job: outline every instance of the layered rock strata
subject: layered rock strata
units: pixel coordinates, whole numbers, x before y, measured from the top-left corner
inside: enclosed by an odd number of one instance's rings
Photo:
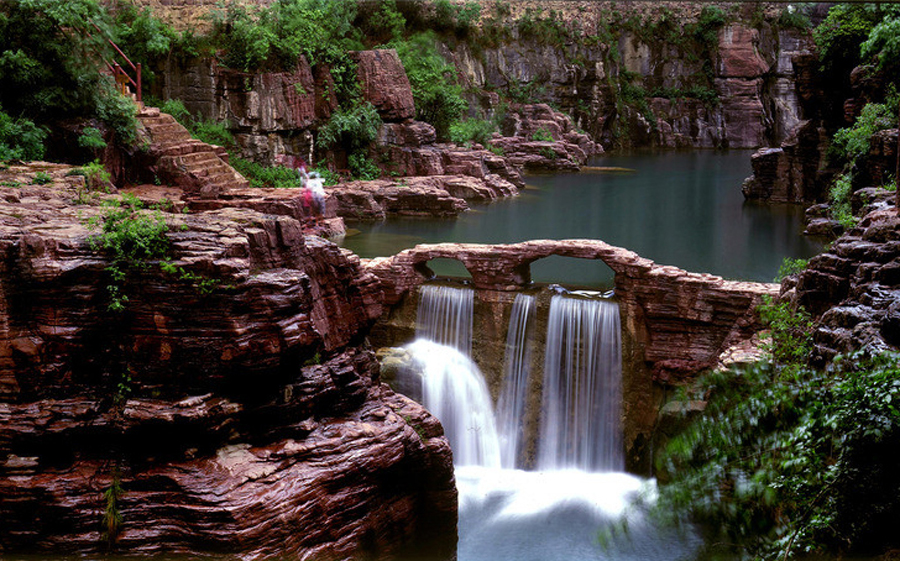
[[[755,310],[764,295],[777,296],[778,285],[729,281],[712,275],[692,273],[673,267],[661,266],[630,251],[595,240],[542,240],[506,245],[447,244],[424,245],[402,252],[393,257],[364,260],[365,268],[378,277],[388,305],[395,308],[373,329],[372,338],[376,344],[394,345],[411,333],[409,322],[414,321],[418,287],[433,276],[427,264],[434,259],[459,260],[471,275],[471,284],[486,309],[480,313],[486,318],[476,329],[484,340],[503,339],[503,331],[514,292],[530,288],[530,263],[552,255],[602,261],[615,272],[615,292],[623,317],[625,429],[628,469],[649,472],[650,441],[665,388],[680,384],[702,370],[716,365],[723,351],[748,339],[761,328]],[[493,363],[483,369],[492,377],[503,370]],[[494,386],[499,386],[498,380],[488,380]]]
[[[451,454],[438,422],[419,406],[381,386],[374,356],[355,347],[382,311],[380,284],[355,256],[319,238],[304,236],[299,221],[242,209],[224,209],[191,215],[165,214],[173,273],[165,273],[156,262],[128,269],[119,293],[128,297],[123,313],[108,311],[109,260],[91,247],[91,219],[104,213],[100,197],[84,190],[84,179],[59,166],[7,170],[5,177],[34,177],[37,168],[51,176],[49,185],[0,186],[0,494],[0,553],[74,553],[93,556],[106,552],[350,559],[416,557],[453,558],[456,538],[456,500]]]
[[[875,201],[857,226],[836,240],[827,251],[811,259],[807,268],[795,277],[786,279],[782,286],[782,296],[799,305],[812,314],[815,324],[813,361],[820,365],[830,362],[836,355],[864,349],[874,352],[900,349],[900,220],[893,205],[888,202],[895,194],[891,192],[867,193]]]

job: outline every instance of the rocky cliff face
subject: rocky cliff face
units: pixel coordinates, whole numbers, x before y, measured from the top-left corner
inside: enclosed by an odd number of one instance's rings
[[[802,306],[811,313],[815,322],[813,362],[822,366],[840,353],[844,354],[861,349],[867,349],[874,352],[900,349],[900,220],[892,203],[895,193],[874,189],[867,189],[857,194],[857,204],[863,198],[868,199],[865,215],[858,226],[837,239],[827,251],[811,259],[808,268],[797,276],[785,280],[782,285],[782,297]]]
[[[616,45],[573,40],[554,47],[522,39],[478,51],[463,43],[445,54],[453,58],[469,85],[488,90],[505,90],[529,83],[541,92],[532,95],[558,105],[565,112],[575,115],[577,125],[608,146],[623,143],[631,146],[747,148],[778,144],[790,135],[804,115],[797,91],[797,74],[792,61],[808,54],[812,42],[806,34],[792,30],[776,30],[764,23],[758,30],[738,21],[719,30],[717,48],[711,62],[711,73],[705,69],[702,55],[685,56],[663,39],[643,40],[631,31],[616,30]],[[713,100],[704,101],[687,95],[655,97],[654,92],[677,91],[698,80],[698,76],[711,80]],[[627,80],[640,89],[645,109],[621,101],[621,80]],[[586,8],[579,24],[587,25],[602,7]]]
[[[361,268],[358,258],[323,240],[304,236],[297,220],[230,208],[193,215],[167,214],[172,264],[193,276],[166,274],[154,263],[130,270],[121,289],[128,298],[125,312],[109,312],[107,259],[90,248],[88,220],[103,211],[97,204],[74,204],[92,199],[81,178],[58,166],[43,166],[53,179],[50,185],[30,185],[38,168],[10,168],[0,189],[0,491],[0,552],[61,552],[96,555],[107,550],[144,553],[231,554],[248,558],[285,556],[346,559],[368,556],[380,559],[419,554],[447,560],[455,553],[456,499],[450,451],[438,422],[420,407],[379,384],[377,361],[356,345],[382,310],[378,279]],[[205,290],[198,289],[199,278],[211,281]]]

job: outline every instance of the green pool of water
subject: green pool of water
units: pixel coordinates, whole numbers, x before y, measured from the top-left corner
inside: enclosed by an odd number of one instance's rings
[[[590,166],[628,168],[634,172],[589,172],[526,176],[527,188],[517,197],[477,207],[454,220],[391,219],[377,223],[349,225],[362,233],[345,238],[344,245],[362,257],[388,256],[420,243],[459,242],[482,243],[511,243],[534,239],[592,238],[630,249],[661,264],[674,265],[690,271],[711,273],[732,279],[772,282],[784,257],[807,258],[821,251],[821,243],[803,236],[803,210],[801,206],[763,204],[744,201],[739,187],[750,172],[750,151],[695,151],[685,152],[602,157],[590,162]],[[533,281],[608,286],[612,275],[602,263],[550,257],[532,265]],[[439,274],[453,275],[455,271],[436,269]]]

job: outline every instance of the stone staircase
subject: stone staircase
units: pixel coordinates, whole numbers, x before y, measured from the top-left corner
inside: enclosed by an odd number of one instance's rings
[[[156,161],[156,173],[160,179],[180,186],[187,198],[216,199],[233,189],[242,189],[249,186],[249,182],[228,164],[228,155],[224,148],[208,144],[193,138],[189,132],[171,116],[153,107],[144,107],[137,116],[151,138],[150,153]]]

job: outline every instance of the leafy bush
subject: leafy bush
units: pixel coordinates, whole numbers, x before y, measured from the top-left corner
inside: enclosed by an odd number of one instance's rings
[[[160,104],[160,111],[169,114],[188,129],[194,120],[193,116],[186,108],[183,102],[178,99],[170,99]]]
[[[471,143],[477,143],[485,146],[489,146],[493,133],[498,129],[493,122],[479,119],[467,119],[455,123],[450,126],[449,135],[452,142],[462,145],[467,145]]]
[[[812,28],[812,24],[807,12],[805,5],[788,5],[781,12],[777,21],[777,25],[781,28],[791,28],[801,30],[807,30]]]
[[[107,145],[100,132],[96,127],[84,127],[78,137],[78,145],[84,148],[95,150],[105,148]]]
[[[431,19],[432,27],[437,30],[454,32],[460,35],[466,35],[480,17],[481,11],[481,7],[479,3],[474,1],[468,1],[463,4],[454,4],[447,0],[435,0],[433,7],[434,13]]]
[[[119,141],[125,145],[130,145],[135,142],[137,134],[137,108],[132,100],[118,93],[110,82],[101,82],[95,98],[95,104],[97,116],[114,130]]]
[[[106,286],[110,297],[109,310],[116,312],[123,311],[128,298],[124,293],[124,285],[128,271],[133,269],[147,267],[148,261],[164,258],[169,250],[170,244],[166,235],[168,227],[159,210],[149,213],[143,210],[143,203],[133,195],[125,193],[120,200],[105,201],[102,215],[89,220],[88,225],[102,232],[91,239],[90,244],[95,251],[102,251],[108,255],[111,261],[106,269],[110,276],[110,283]]]
[[[15,119],[0,110],[0,161],[6,161],[15,159],[24,160],[39,160],[44,157],[45,149],[43,143],[47,134],[45,130],[26,118]]]
[[[223,8],[213,12],[213,42],[225,51],[224,61],[227,66],[246,71],[268,68],[279,69],[293,67],[302,55],[312,64],[326,63],[331,66],[339,91],[347,85],[343,78],[350,63],[346,52],[363,48],[357,30],[353,25],[357,12],[356,3],[339,0],[279,0],[267,8],[250,8],[232,1]]]
[[[770,354],[775,364],[784,369],[789,369],[804,362],[812,349],[812,323],[808,314],[801,307],[795,308],[787,301],[774,301],[770,296],[764,296],[763,301],[758,310],[762,321],[769,329],[764,347]]]
[[[397,51],[410,81],[417,113],[417,119],[431,124],[435,129],[439,139],[448,139],[450,126],[458,120],[469,107],[462,95],[462,88],[457,82],[457,73],[455,67],[447,63],[437,50],[437,40],[433,32],[425,32],[414,35],[405,41],[391,44]]]
[[[843,173],[837,177],[829,192],[830,212],[831,217],[836,220],[846,229],[850,229],[856,225],[856,217],[852,214],[851,197],[853,192],[852,185],[852,175],[849,173]]]
[[[532,8],[526,8],[525,13],[515,22],[520,37],[550,45],[561,46],[567,42],[573,35],[555,10],[551,10],[548,17],[544,17],[542,10],[537,11]]]
[[[186,108],[183,102],[177,99],[171,99],[164,102],[159,106],[161,111],[169,114],[190,131],[193,137],[207,143],[230,148],[234,145],[234,138],[228,127],[228,122],[218,122],[211,120],[204,120],[194,117]]]
[[[97,52],[108,57],[111,51],[102,33],[86,34],[95,22],[102,28],[108,24],[108,17],[96,0],[22,0],[0,3],[0,106],[10,113],[39,125],[59,119],[78,117],[99,117],[115,130],[120,141],[127,144],[133,141],[136,124],[133,105],[116,91],[108,78],[100,75],[97,62]]]
[[[780,266],[775,279],[774,282],[778,282],[787,277],[798,273],[805,269],[808,265],[808,260],[799,258],[793,259],[786,256]]]
[[[234,138],[228,127],[228,122],[216,122],[212,120],[196,120],[190,128],[192,135],[196,138],[206,143],[226,147],[230,147],[234,145]]]
[[[380,0],[374,12],[365,19],[363,23],[363,28],[367,35],[379,43],[401,40],[406,26],[406,20],[397,8],[396,0]]]
[[[831,7],[824,21],[814,29],[813,37],[816,44],[823,72],[832,75],[847,72],[860,62],[860,45],[868,39],[870,33],[881,18],[881,9],[874,4],[856,3],[838,3]]]
[[[878,131],[893,127],[896,122],[896,116],[892,107],[878,103],[870,103],[864,106],[859,117],[853,125],[839,130],[835,133],[832,143],[833,148],[832,153],[838,155],[852,166],[859,158],[869,153],[871,137]]]
[[[539,128],[532,134],[531,139],[532,141],[551,142],[555,141],[552,135],[546,128]]]
[[[258,188],[297,188],[301,187],[301,180],[299,175],[296,170],[283,166],[270,166],[259,164],[253,161],[233,156],[230,159],[231,166],[250,181],[251,186]]]
[[[51,176],[45,172],[41,171],[37,171],[32,179],[32,184],[39,185],[45,185],[53,182],[53,180]]]
[[[319,136],[319,142],[324,146],[341,147],[349,153],[353,153],[368,147],[377,137],[382,121],[375,107],[370,102],[363,102],[348,110],[340,109],[333,114],[325,126],[321,127],[318,132]]]
[[[754,556],[774,559],[823,552],[872,555],[898,545],[898,537],[891,522],[900,518],[900,486],[895,476],[900,440],[900,410],[894,405],[900,397],[900,367],[897,355],[887,353],[875,356],[858,355],[836,360],[830,372],[801,369],[792,377],[782,376],[779,368],[761,364],[742,372],[714,373],[703,379],[700,389],[711,396],[705,414],[668,445],[663,463],[672,476],[672,482],[662,488],[658,509],[662,515],[687,512],[714,532],[714,541],[724,541]]]
[[[106,191],[111,179],[110,174],[99,160],[94,161],[82,167],[83,172],[87,188],[91,190],[101,190]]]
[[[889,74],[895,72],[900,64],[900,8],[893,6],[885,7],[885,17],[873,27],[865,42],[860,46],[860,53],[863,60],[874,62],[879,69]],[[892,80],[896,83],[896,77]]]
[[[374,180],[379,178],[381,174],[381,170],[377,166],[365,153],[357,152],[348,156],[348,166],[350,171],[354,178],[365,180]]]
[[[699,44],[711,50],[716,50],[718,43],[718,32],[727,22],[727,17],[723,10],[717,6],[711,5],[707,5],[702,8],[694,33],[694,37]]]

